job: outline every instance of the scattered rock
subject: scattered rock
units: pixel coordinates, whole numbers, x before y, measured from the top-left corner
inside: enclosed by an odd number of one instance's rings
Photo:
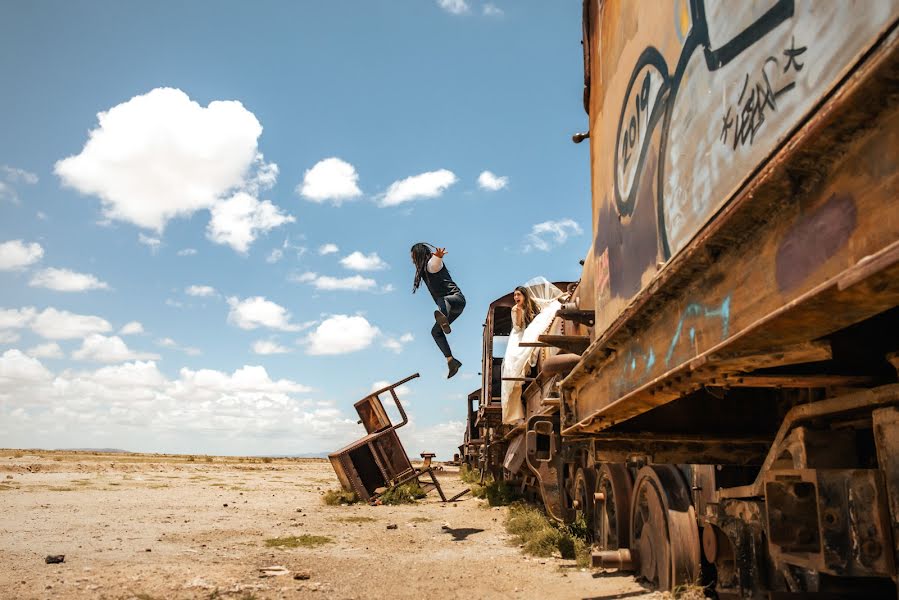
[[[147,549],[146,547],[145,552],[152,552],[152,549],[148,548]]]
[[[229,506],[228,503],[224,503],[223,506],[223,507],[227,507]]]
[[[289,574],[290,572],[287,568],[281,565],[274,565],[259,569],[260,573],[260,577],[273,577],[285,575]]]
[[[45,558],[45,564],[56,564],[63,563],[65,559],[65,555],[47,555]]]
[[[309,580],[311,577],[311,575],[307,573],[295,573],[293,577],[294,580]]]
[[[396,524],[388,524],[386,527],[387,530],[394,530],[398,528],[398,525]]]

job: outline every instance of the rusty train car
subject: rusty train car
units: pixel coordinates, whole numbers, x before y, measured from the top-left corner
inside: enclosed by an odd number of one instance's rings
[[[632,571],[664,590],[698,582],[721,598],[814,595],[896,597],[899,556],[899,59],[899,1],[715,0],[586,0],[583,13],[584,99],[590,130],[574,140],[589,139],[594,233],[579,282],[570,286],[550,331],[539,337],[540,357],[524,382],[525,421],[505,425],[500,418],[497,340],[509,334],[511,295],[490,305],[484,329],[482,387],[469,396],[469,421],[461,459],[513,484],[543,502],[549,515],[563,522],[585,519],[594,541],[594,564]]]

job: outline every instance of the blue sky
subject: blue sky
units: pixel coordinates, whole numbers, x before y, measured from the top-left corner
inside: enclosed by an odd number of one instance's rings
[[[581,100],[580,2],[419,0],[402,2],[7,2],[0,5],[0,64],[6,81],[0,104],[0,432],[4,447],[119,447],[136,451],[236,454],[312,453],[334,450],[361,434],[352,405],[376,384],[420,372],[406,396],[413,422],[404,436],[410,454],[433,449],[446,456],[461,440],[466,394],[478,387],[481,327],[488,302],[534,276],[576,280],[590,237],[588,147],[571,143],[570,134],[587,128]],[[448,247],[447,264],[469,301],[449,339],[463,371],[447,382],[445,362],[429,335],[435,306],[425,290],[413,295],[409,246],[419,240]]]

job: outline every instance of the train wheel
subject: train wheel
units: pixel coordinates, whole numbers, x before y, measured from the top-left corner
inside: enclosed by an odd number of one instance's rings
[[[594,538],[599,550],[615,550],[629,547],[630,533],[630,502],[632,491],[632,480],[629,470],[622,464],[607,464],[601,466],[598,473],[594,509]]]
[[[573,489],[574,488],[572,505],[574,517],[574,523],[575,527],[583,527],[588,541],[593,541],[594,504],[593,500],[596,480],[595,471],[591,468],[584,469],[579,467],[576,472]]]
[[[683,477],[678,469],[671,465],[654,465],[645,467],[638,472],[634,488],[631,516],[631,553],[636,554],[638,574],[663,590],[673,590],[680,585],[696,583],[700,577],[699,536],[689,492]]]

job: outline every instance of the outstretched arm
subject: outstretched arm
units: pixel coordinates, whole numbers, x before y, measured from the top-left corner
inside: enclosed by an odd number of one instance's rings
[[[435,250],[428,262],[427,266],[428,272],[432,273],[436,273],[440,271],[443,266],[443,262],[442,258],[447,252],[445,248],[435,248]]]

